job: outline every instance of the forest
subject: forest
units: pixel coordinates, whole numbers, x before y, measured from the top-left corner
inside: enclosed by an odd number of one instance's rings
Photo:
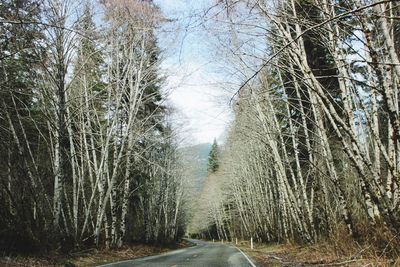
[[[215,42],[226,65],[236,92],[230,101],[235,116],[229,128],[226,140],[221,145],[214,144],[215,153],[210,153],[208,179],[199,201],[200,208],[194,216],[203,220],[195,220],[189,228],[193,236],[215,240],[254,239],[261,243],[284,243],[315,244],[328,240],[340,247],[346,242],[370,246],[383,254],[398,255],[400,219],[399,173],[400,169],[399,138],[400,25],[399,20],[400,9],[398,1],[367,1],[287,0],[283,1],[241,0],[235,1],[218,1],[208,13],[209,24],[222,38]]]
[[[163,25],[176,22],[165,16],[154,0],[0,0],[0,252],[27,253],[49,251],[67,252],[91,247],[117,249],[130,244],[175,244],[185,236],[206,240],[253,240],[261,244],[293,244],[308,245],[330,242],[337,246],[348,242],[358,248],[367,247],[380,255],[399,258],[400,251],[400,3],[393,0],[210,0],[207,9],[192,15],[188,32],[197,27],[209,37],[203,39],[213,51],[211,57],[222,67],[213,69],[224,79],[217,86],[228,95],[226,101],[233,114],[224,138],[215,139],[210,151],[205,184],[198,176],[196,194],[192,190],[190,169],[197,168],[200,163],[186,158],[178,129],[184,122],[174,122],[174,107],[169,104],[165,85],[168,78],[162,70],[163,54],[158,34]]]
[[[0,4],[0,106],[0,229],[0,251],[30,252],[48,250],[66,251],[93,246],[116,248],[131,242],[157,243],[170,243],[180,239],[184,233],[186,224],[185,181],[181,166],[182,158],[177,152],[178,140],[169,120],[171,110],[161,89],[164,78],[159,72],[160,53],[154,31],[163,19],[159,9],[152,1],[122,1],[105,0],[95,5],[90,1],[48,0],[2,0]]]

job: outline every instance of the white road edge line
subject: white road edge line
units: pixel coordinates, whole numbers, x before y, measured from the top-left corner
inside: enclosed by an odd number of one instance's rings
[[[236,246],[233,246],[240,251],[248,261],[251,265],[253,267],[257,267],[250,259],[241,249]]]
[[[129,260],[119,261],[117,262],[109,263],[102,265],[96,265],[96,267],[102,267],[111,266],[115,264],[118,264],[128,262],[133,260],[135,259],[131,259]]]

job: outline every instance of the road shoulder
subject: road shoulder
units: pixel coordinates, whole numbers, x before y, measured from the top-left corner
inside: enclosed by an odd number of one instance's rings
[[[86,266],[90,267],[115,262],[142,258],[144,257],[161,255],[165,253],[171,252],[190,247],[194,245],[188,241],[184,241],[173,245],[165,246],[158,246],[147,244],[135,244],[118,249],[87,249],[66,254],[62,254],[55,252],[33,255],[9,255],[0,257],[0,266],[14,267],[27,266],[62,266],[75,267]]]
[[[340,254],[332,245],[325,243],[321,243],[314,245],[306,245],[302,246],[290,244],[256,244],[254,250],[250,249],[248,242],[242,242],[237,246],[253,260],[256,265],[260,267],[265,266],[348,266],[364,266],[371,264],[370,266],[391,266],[389,260],[382,257],[379,258],[361,253],[364,249],[360,248],[358,252],[357,251]]]

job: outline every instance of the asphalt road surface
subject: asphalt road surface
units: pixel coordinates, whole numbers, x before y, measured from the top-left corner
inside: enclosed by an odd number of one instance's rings
[[[211,267],[256,267],[247,256],[234,246],[218,243],[207,242],[196,240],[189,240],[192,242],[196,243],[196,246],[178,250],[160,255],[147,257],[134,260],[123,261],[105,265],[101,265],[101,267],[120,267],[139,266],[170,267],[190,266]]]

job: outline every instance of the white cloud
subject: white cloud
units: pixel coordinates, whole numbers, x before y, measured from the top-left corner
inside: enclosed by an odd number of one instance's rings
[[[164,52],[165,60],[161,66],[164,71],[167,78],[166,90],[169,92],[169,101],[182,115],[176,117],[185,117],[185,128],[190,128],[194,143],[212,142],[214,138],[221,138],[224,134],[227,123],[231,116],[230,108],[226,105],[221,105],[221,98],[226,97],[224,91],[217,87],[214,83],[218,78],[218,73],[211,71],[212,66],[216,62],[206,62],[215,60],[212,56],[212,49],[202,35],[201,28],[197,29],[191,28],[188,30],[187,26],[193,20],[192,16],[210,4],[213,0],[156,0],[155,3],[158,4],[166,15],[176,19],[172,24],[167,25],[158,31],[159,44]]]
[[[168,73],[167,87],[171,90],[169,98],[173,105],[184,114],[188,121],[188,126],[191,130],[191,133],[196,143],[208,142],[212,142],[214,138],[218,139],[222,137],[230,117],[230,109],[226,106],[221,106],[220,100],[224,97],[221,90],[210,83],[210,75],[205,70],[207,66],[203,66],[190,60],[189,62],[181,65],[164,63],[162,67]]]

